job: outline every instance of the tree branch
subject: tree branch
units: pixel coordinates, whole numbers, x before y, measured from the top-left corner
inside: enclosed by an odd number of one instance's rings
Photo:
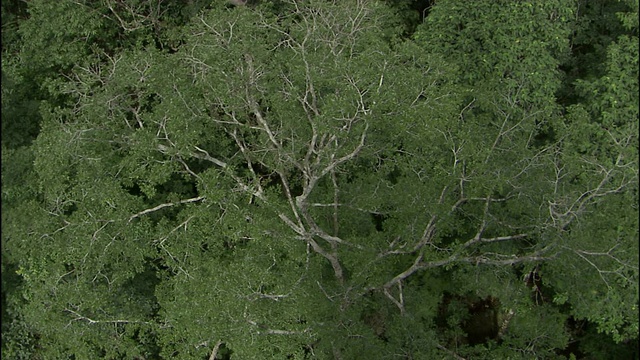
[[[75,311],[65,307],[64,311],[65,311],[75,316],[75,318],[66,326],[68,326],[74,321],[80,321],[78,320],[86,321],[90,324],[108,323],[109,324],[145,324],[150,325],[150,322],[135,320],[120,320],[122,319],[114,320],[95,320],[84,316]]]
[[[200,201],[206,198],[204,196],[200,196],[198,197],[192,198],[179,201],[178,202],[168,203],[161,204],[155,207],[148,209],[142,211],[138,213],[133,215],[130,217],[128,222],[130,222],[134,219],[143,215],[160,210],[160,209],[177,205],[182,204]]]
[[[211,353],[209,357],[209,360],[215,360],[216,357],[220,347],[222,345],[222,341],[220,340],[218,340],[213,348]]]
[[[258,324],[257,322],[247,319],[247,322],[252,325],[257,327],[262,330],[264,334],[271,335],[299,335],[304,334],[310,331],[312,329],[308,328],[302,331],[292,331],[275,329],[271,329],[262,324]]]

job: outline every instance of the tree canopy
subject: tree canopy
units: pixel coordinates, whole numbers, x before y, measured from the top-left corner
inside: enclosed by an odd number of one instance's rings
[[[247,1],[32,0],[3,2],[2,68],[2,352],[10,358],[21,359],[494,359],[638,358],[638,56],[638,0],[486,1],[277,0]]]

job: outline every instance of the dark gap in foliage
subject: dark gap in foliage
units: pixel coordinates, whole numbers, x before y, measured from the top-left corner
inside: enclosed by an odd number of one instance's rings
[[[560,355],[564,355],[573,353],[577,359],[623,359],[636,360],[640,359],[640,350],[637,339],[629,340],[617,343],[610,337],[603,337],[600,330],[598,329],[598,325],[586,320],[580,320],[571,318],[567,323],[568,330],[570,331],[572,338],[567,348],[557,351]]]
[[[140,187],[137,182],[135,183],[134,183],[130,186],[123,186],[123,189],[129,194],[133,196],[144,196]]]
[[[498,314],[500,307],[500,303],[498,299],[490,296],[485,298],[479,298],[473,295],[469,295],[463,296],[456,294],[445,292],[438,308],[438,313],[435,320],[436,326],[440,329],[440,333],[445,334],[447,343],[451,347],[463,344],[474,345],[484,344],[491,340],[498,340],[499,327],[498,320]],[[464,335],[462,337],[451,335],[457,326],[462,330]]]
[[[222,343],[219,347],[216,355],[215,360],[231,360],[231,355],[232,357],[233,352],[227,345],[226,343]],[[209,355],[207,355],[206,359],[209,359]]]
[[[137,344],[143,347],[145,351],[145,358],[135,358],[138,359],[160,359],[161,348],[158,342],[158,335],[156,331],[145,328],[139,328],[141,327],[135,329],[132,338]]]
[[[315,350],[317,345],[320,341],[320,339],[316,339],[314,342],[302,345],[303,349],[304,359],[315,357],[315,353],[314,348]]]
[[[376,337],[384,342],[388,342],[389,340],[386,333],[387,333],[386,325],[387,319],[387,314],[381,309],[370,308],[365,310],[364,310],[361,316],[361,320],[371,329]]]
[[[242,249],[242,248],[246,247],[251,239],[249,237],[239,236],[241,237],[232,238],[228,236],[224,238],[223,243],[225,249],[230,250]]]
[[[186,198],[195,197],[198,195],[196,180],[192,178],[186,178],[180,174],[175,173],[171,175],[169,180],[163,184],[161,184],[156,187],[157,195],[176,194],[182,198],[182,197]]]
[[[556,134],[554,128],[548,124],[538,124],[538,130],[534,136],[532,146],[536,148],[542,148],[546,146],[550,145],[556,142]]]
[[[229,120],[226,112],[223,106],[219,104],[213,104],[211,105],[205,109],[205,113],[207,116],[216,120]]]
[[[432,7],[436,4],[436,0],[414,0],[410,6],[420,14],[420,21],[423,22],[428,16],[430,12]]]
[[[417,26],[424,22],[424,21],[429,14],[433,5],[435,4],[435,0],[405,0],[401,1],[395,0],[387,0],[386,2],[389,7],[397,13],[400,20],[404,26],[404,30],[400,38],[406,39],[410,38],[415,32]]]
[[[558,349],[556,352],[557,355],[564,356],[569,359],[573,355],[577,359],[582,359],[586,358],[586,354],[581,350],[580,345],[580,339],[584,334],[584,329],[587,324],[587,320],[580,320],[576,319],[571,315],[566,321],[565,325],[567,330],[570,334],[570,339],[567,346],[563,349]]]
[[[146,113],[150,113],[153,111],[154,107],[162,103],[162,100],[159,94],[155,93],[149,93],[151,94],[147,94],[144,98],[141,106],[141,110]]]
[[[464,325],[463,328],[467,335],[468,339],[470,345],[476,345],[486,343],[487,341],[497,339],[499,328],[497,315],[500,307],[498,299],[491,297],[474,301],[469,304],[470,318]]]
[[[402,171],[396,166],[394,166],[392,171],[389,172],[386,177],[389,182],[393,185],[396,185],[402,175]]]
[[[327,284],[336,285],[338,284],[333,267],[328,261],[323,261],[321,265],[321,273],[320,280],[327,282],[322,284],[327,292],[328,287],[324,286]],[[342,273],[344,282],[348,282],[351,278],[352,273],[348,268],[343,266],[342,270],[343,274]],[[318,241],[321,240],[317,238],[314,240]]]
[[[7,22],[12,21],[16,19],[24,20],[29,17],[28,8],[28,2],[21,0],[3,0],[1,4],[2,10],[2,17],[3,29]]]
[[[170,271],[170,269],[166,264],[162,258],[158,257],[150,260],[150,264],[155,270],[156,274],[161,273],[166,273]]]
[[[10,309],[9,307],[15,299],[20,299],[21,297],[15,295],[20,293],[24,280],[17,272],[19,270],[19,266],[13,262],[7,259],[4,253],[2,253],[2,269],[1,292],[0,290],[1,298],[1,303],[2,307],[1,312],[2,316],[1,318],[2,322],[3,334],[5,326],[10,326],[10,320],[14,320],[14,311],[18,309]],[[8,301],[11,296],[12,302]],[[4,342],[4,335],[2,339]]]
[[[289,182],[291,194],[294,198],[298,196],[302,195],[304,188],[304,184],[303,175],[299,170],[295,169],[293,169],[291,175],[288,180]]]
[[[191,171],[196,174],[200,174],[204,172],[208,169],[216,166],[212,162],[205,160],[197,158],[189,158],[187,159],[182,159]],[[185,169],[183,174],[189,174]]]
[[[74,202],[72,202],[68,205],[66,205],[64,206],[63,215],[67,217],[71,216],[74,213],[78,210],[77,204]]]
[[[154,304],[154,307],[158,307],[157,300],[155,293],[155,289],[158,284],[160,284],[160,279],[157,274],[157,268],[154,259],[147,258],[142,272],[136,274],[122,286],[130,293],[130,295],[144,299]]]
[[[543,283],[541,275],[541,266],[535,266],[531,271],[524,275],[524,279],[526,286],[530,288],[531,292],[530,296],[533,302],[537,305],[541,305],[545,303],[549,303],[553,300],[554,291]]]
[[[378,213],[370,213],[371,218],[376,230],[376,231],[380,232],[384,231],[384,229],[383,225],[385,220],[389,218],[389,216],[384,214]]]
[[[390,337],[389,324],[393,322],[391,321],[396,309],[389,306],[388,299],[379,291],[372,291],[364,295],[364,307],[358,310],[359,316],[359,320],[370,329],[375,337],[382,342],[387,343],[390,341],[389,335]]]
[[[267,167],[260,163],[252,163],[252,167],[262,186],[265,188],[277,187],[281,185],[281,180],[279,174],[274,170]]]
[[[73,274],[76,270],[76,268],[74,264],[70,263],[64,263],[64,267],[66,272],[63,276],[60,277],[60,281],[66,283],[67,283],[69,278],[73,277]]]
[[[23,81],[17,82],[7,76],[3,70],[2,75],[2,92],[3,98],[2,105],[2,144],[10,148],[14,148],[30,145],[32,141],[36,139],[39,133],[40,128],[41,116],[39,110],[40,102],[33,94],[33,84]]]
[[[180,204],[178,205],[165,207],[156,211],[150,213],[146,215],[150,220],[153,225],[157,225],[164,220],[170,223],[174,222],[178,220],[178,216],[181,210],[184,209],[184,204]]]

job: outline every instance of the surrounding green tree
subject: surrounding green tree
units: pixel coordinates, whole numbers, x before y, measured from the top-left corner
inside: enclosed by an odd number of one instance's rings
[[[3,353],[18,359],[283,359],[430,358],[508,359],[597,357],[606,352],[635,356],[628,344],[638,340],[638,2],[522,1],[438,1],[418,27],[409,2],[292,0],[256,1],[233,5],[225,1],[126,1],[65,1],[58,5],[35,0],[15,25],[16,41],[2,53],[9,80],[3,82],[3,128],[12,134],[2,138],[3,270]],[[33,127],[12,125],[23,116],[40,127],[37,136]],[[583,67],[577,58],[602,59],[602,65]],[[595,17],[599,12],[608,14],[607,23]]]

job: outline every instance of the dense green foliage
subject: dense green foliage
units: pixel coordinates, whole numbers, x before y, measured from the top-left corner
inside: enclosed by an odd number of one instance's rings
[[[574,0],[532,1],[384,1],[270,0],[241,2],[221,0],[2,1],[2,352],[12,359],[510,359],[637,358],[639,257],[638,202],[638,1]]]

